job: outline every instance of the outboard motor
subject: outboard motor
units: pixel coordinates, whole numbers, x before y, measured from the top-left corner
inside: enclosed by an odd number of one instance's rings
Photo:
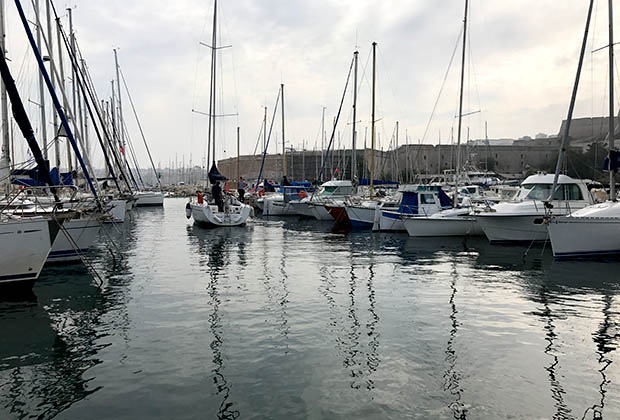
[[[186,218],[189,219],[191,218],[192,213],[192,209],[190,204],[189,201],[186,205]]]

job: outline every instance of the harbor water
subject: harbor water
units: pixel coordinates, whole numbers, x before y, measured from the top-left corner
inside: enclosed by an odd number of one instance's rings
[[[333,233],[329,224],[296,219],[256,219],[243,228],[202,229],[185,219],[185,199],[167,199],[164,209],[137,209],[123,226],[106,228],[119,249],[101,245],[89,255],[102,279],[102,285],[82,267],[47,267],[29,296],[0,302],[0,419],[533,419],[620,419],[620,274],[615,261],[554,261],[549,247],[490,246],[485,239],[413,239],[404,234]]]

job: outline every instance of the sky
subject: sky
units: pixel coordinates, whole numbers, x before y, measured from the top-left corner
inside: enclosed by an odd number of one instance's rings
[[[236,126],[241,127],[240,154],[255,152],[266,105],[270,121],[281,82],[285,85],[286,147],[313,149],[321,147],[321,125],[324,106],[326,135],[330,138],[332,121],[337,114],[354,51],[359,50],[358,91],[358,147],[370,146],[371,94],[371,43],[377,42],[376,69],[376,93],[377,147],[386,150],[395,142],[395,124],[399,121],[399,143],[446,144],[455,133],[459,85],[464,0],[386,0],[381,2],[366,0],[219,0],[218,5],[218,45],[229,46],[218,51],[217,114],[234,114],[217,120],[216,155],[219,159],[236,155]],[[77,40],[90,68],[100,99],[111,96],[110,80],[116,76],[112,50],[117,47],[121,64],[157,167],[176,159],[201,165],[206,152],[207,117],[193,111],[208,112],[210,50],[199,43],[211,41],[213,0],[73,0],[69,2],[54,1],[67,26],[66,7],[72,7]],[[484,138],[486,122],[489,138],[516,138],[539,133],[556,134],[567,113],[587,11],[586,0],[470,0],[463,111],[463,140]],[[575,116],[598,116],[607,114],[607,51],[590,52],[607,44],[607,1],[596,1]],[[7,1],[7,47],[12,71],[24,97],[34,125],[40,125],[36,68],[12,1]],[[334,135],[335,146],[352,147],[352,79]],[[147,167],[148,161],[126,97],[124,115],[141,164]],[[282,150],[280,114],[278,109],[268,152]],[[32,1],[21,0],[29,19],[35,22]],[[94,161],[102,163],[101,156],[94,152]]]

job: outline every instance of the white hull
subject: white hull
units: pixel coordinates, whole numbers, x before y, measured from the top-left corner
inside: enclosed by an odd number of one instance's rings
[[[290,207],[292,214],[297,214],[295,215],[310,217],[314,217],[312,213],[311,206],[311,205],[308,199],[306,199],[298,202],[290,203]]]
[[[53,263],[60,262],[74,262],[81,261],[81,255],[85,254],[96,240],[100,231],[101,223],[98,217],[88,216],[82,218],[69,220],[63,224],[63,228],[57,235],[47,259],[47,262]],[[67,238],[70,234],[71,240]]]
[[[112,217],[111,222],[120,223],[124,222],[126,216],[127,210],[127,201],[123,199],[116,200],[112,200],[107,203],[106,209]]]
[[[335,220],[333,218],[324,206],[324,205],[318,202],[317,203],[311,204],[310,207],[310,211],[311,217],[312,217],[318,220],[331,221]]]
[[[547,226],[552,245],[554,257],[564,258],[616,254],[620,254],[620,203],[614,202],[606,202],[584,208],[570,216],[562,217],[552,217]]]
[[[436,217],[438,218],[420,216],[416,217],[405,218],[403,222],[409,236],[418,237],[440,237],[463,236],[477,236],[484,235],[474,216]]]
[[[378,230],[383,231],[406,231],[405,227],[399,213],[394,211],[379,210],[378,221]]]
[[[17,286],[31,286],[39,276],[41,270],[46,261],[52,245],[52,241],[56,237],[59,228],[54,221],[42,218],[24,219],[0,222],[0,286],[6,287]]]
[[[372,228],[374,222],[376,207],[376,202],[374,207],[361,205],[357,206],[346,206],[346,211],[352,226],[355,228]]]
[[[293,208],[292,204],[295,201],[285,203],[283,197],[278,198],[268,198],[263,201],[263,206],[262,210],[264,216],[293,216],[297,215]]]
[[[164,198],[163,193],[159,192],[141,192],[136,195],[137,200],[134,206],[140,207],[155,206],[159,206],[159,207],[163,206]]]
[[[481,214],[476,216],[479,224],[490,242],[521,242],[546,241],[548,238],[547,228],[543,221],[544,214],[503,215],[495,213]]]
[[[250,207],[246,205],[233,205],[229,207],[231,211],[219,212],[217,206],[206,204],[191,203],[192,216],[197,223],[212,227],[221,227],[240,226],[245,224],[251,213]]]

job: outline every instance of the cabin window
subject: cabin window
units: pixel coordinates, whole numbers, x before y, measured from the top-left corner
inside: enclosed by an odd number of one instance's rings
[[[433,194],[420,194],[420,204],[435,204],[435,199]]]
[[[559,185],[553,196],[553,200],[583,200],[583,196],[581,190],[577,184],[563,184]],[[525,199],[541,200],[543,201],[549,199],[553,185],[551,184],[530,184],[522,186],[524,189],[529,190]]]

